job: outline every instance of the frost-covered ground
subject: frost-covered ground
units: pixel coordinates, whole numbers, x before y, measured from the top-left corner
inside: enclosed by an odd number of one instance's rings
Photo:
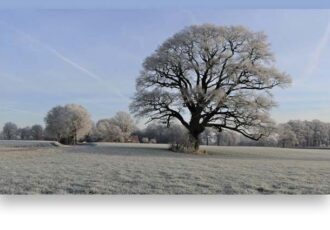
[[[128,144],[110,144],[102,143],[89,146],[63,147],[55,147],[53,142],[7,142],[1,141],[0,146],[0,194],[31,194],[48,193],[64,194],[68,193],[81,194],[273,194],[330,194],[330,150],[310,150],[250,147],[205,147],[211,155],[203,156],[175,153],[168,151],[166,145]]]
[[[9,147],[29,147],[33,148],[44,147],[64,146],[54,141],[26,141],[8,140],[0,140],[0,148]]]

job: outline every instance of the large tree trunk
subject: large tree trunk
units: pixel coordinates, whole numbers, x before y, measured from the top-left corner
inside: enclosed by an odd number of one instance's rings
[[[74,145],[78,144],[77,143],[77,133],[78,132],[74,131],[73,142]]]
[[[199,141],[199,136],[201,132],[190,132],[189,139],[190,144],[189,149],[193,151],[191,152],[198,153],[200,144]]]
[[[191,151],[194,153],[198,153],[200,144],[199,141],[199,137],[201,133],[205,130],[205,127],[199,124],[200,117],[200,113],[197,113],[192,115],[192,118],[189,125],[190,125],[189,132],[189,143],[190,141],[189,151]]]

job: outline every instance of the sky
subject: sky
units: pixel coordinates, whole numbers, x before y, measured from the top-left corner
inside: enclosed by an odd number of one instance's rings
[[[227,8],[244,9],[269,9],[273,8],[282,9],[305,9],[314,8],[312,9],[329,8],[330,6],[330,2],[327,0],[289,0],[291,1],[283,0],[272,1],[258,0],[230,0],[232,1],[224,0],[156,0],[158,1],[150,0],[122,0],[118,1],[100,0],[28,0],[30,1],[22,0],[1,0],[0,4],[0,8],[13,9],[74,9],[105,9],[103,8],[112,9],[142,9],[151,8],[155,9],[164,8],[183,8],[181,7],[198,8],[219,7],[229,9]]]
[[[111,117],[119,110],[128,111],[128,106],[135,91],[135,81],[142,67],[143,60],[153,52],[166,39],[187,26],[194,24],[211,23],[217,25],[243,25],[254,31],[264,31],[267,35],[276,59],[276,66],[291,75],[293,82],[290,88],[273,90],[275,99],[279,106],[270,112],[277,123],[285,122],[291,119],[318,119],[330,123],[330,71],[329,67],[330,53],[330,10],[223,10],[215,8],[189,9],[165,9],[132,9],[46,10],[20,9],[0,10],[0,128],[7,121],[15,122],[20,126],[32,125],[36,123],[42,124],[46,114],[53,106],[74,103],[82,104],[92,115],[93,120]]]

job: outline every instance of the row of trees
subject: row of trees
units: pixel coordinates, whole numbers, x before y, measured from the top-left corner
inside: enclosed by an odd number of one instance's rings
[[[219,132],[216,129],[208,128],[200,135],[199,140],[201,144],[206,145],[233,146],[260,146],[283,147],[315,148],[330,147],[330,123],[322,122],[318,120],[309,121],[291,120],[289,122],[277,125],[269,136],[262,138],[258,141],[252,140],[234,131],[226,130]],[[144,137],[150,140],[155,139],[157,143],[175,143],[187,138],[187,130],[181,125],[173,125],[168,128],[162,124],[151,123],[145,129],[136,131],[135,134],[139,136],[140,140]]]
[[[30,127],[19,128],[16,124],[11,122],[7,122],[4,126],[1,134],[0,135],[1,139],[14,140],[14,139],[29,140],[43,140],[44,138],[44,130],[42,126],[37,124]]]
[[[245,145],[262,146],[285,147],[314,148],[330,147],[330,123],[323,122],[318,120],[309,121],[293,120],[289,121],[289,122],[277,125],[272,133],[268,136],[256,141],[250,139],[231,131],[225,131],[220,133],[215,130],[210,129],[206,129],[202,134],[200,138],[201,143],[205,144],[214,145],[240,145],[247,146]]]
[[[143,129],[137,129],[135,122],[129,114],[125,112],[118,112],[114,117],[100,120],[95,124],[91,121],[89,114],[86,109],[79,105],[69,104],[71,105],[58,106],[49,111],[45,119],[46,125],[45,129],[40,125],[37,124],[30,127],[19,128],[15,123],[7,122],[4,126],[0,138],[10,140],[18,139],[23,140],[56,140],[66,144],[74,144],[78,141],[85,141],[94,142],[98,141],[113,142],[132,142],[155,143],[171,143],[177,145],[188,141],[188,132],[186,128],[179,124],[173,124],[169,127],[163,124],[156,123],[152,123]],[[205,129],[199,138],[200,143],[206,145],[232,146],[243,145],[271,146],[286,147],[299,147],[303,148],[314,147],[326,147],[330,146],[330,123],[322,122],[318,120],[308,121],[293,120],[286,123],[277,125],[272,134],[257,141],[252,140],[243,136],[233,131],[228,131],[218,132],[218,130],[210,128]]]
[[[135,123],[129,114],[125,112],[118,112],[114,117],[100,120],[95,125],[92,121],[89,113],[85,108],[80,105],[74,104],[70,104],[62,106],[57,106],[51,109],[47,114],[44,120],[45,122],[45,129],[40,125],[35,125],[31,127],[20,128],[15,124],[11,122],[7,122],[4,126],[1,135],[1,139],[14,140],[20,139],[21,140],[55,140],[64,144],[75,144],[79,141],[97,141],[120,142],[126,142],[130,141],[131,134],[136,130]]]
[[[76,144],[79,140],[88,141],[96,141],[119,142],[128,142],[132,133],[135,129],[135,122],[128,113],[120,111],[114,117],[100,120],[95,124],[92,121],[90,115],[86,109],[80,105],[72,104],[62,106],[58,106],[49,111],[45,119],[46,127],[46,132],[49,138],[53,138],[62,143],[71,144]]]
[[[306,121],[293,120],[288,122],[284,124],[279,125],[278,132],[278,142],[280,146],[285,147],[321,147],[330,146],[330,123],[321,122],[320,120]]]
[[[187,130],[181,125],[177,124],[173,124],[169,127],[163,124],[151,123],[144,129],[136,130],[133,134],[137,136],[138,137],[140,142],[147,143],[145,142],[158,143],[178,143],[183,142],[184,137],[187,136]]]

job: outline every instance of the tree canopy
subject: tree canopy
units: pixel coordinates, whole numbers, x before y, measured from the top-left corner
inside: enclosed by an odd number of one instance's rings
[[[50,110],[45,118],[46,127],[46,131],[48,136],[62,142],[71,143],[75,144],[79,138],[81,138],[88,134],[91,129],[92,125],[90,115],[86,109],[80,105],[74,104],[69,104],[64,106],[56,106]]]
[[[180,121],[188,130],[194,144],[194,150],[198,149],[198,137],[207,127],[216,128],[219,132],[224,129],[236,131],[249,138],[257,140],[269,133],[273,124],[269,112],[276,104],[273,100],[271,89],[277,86],[283,87],[288,85],[291,80],[288,74],[280,71],[274,66],[275,60],[266,36],[263,32],[254,32],[240,26],[231,26],[225,27],[206,24],[190,26],[175,34],[164,42],[154,53],[145,59],[141,73],[136,82],[136,92],[130,108],[137,116],[148,117],[150,121],[155,120],[161,120],[169,125],[173,119]]]

